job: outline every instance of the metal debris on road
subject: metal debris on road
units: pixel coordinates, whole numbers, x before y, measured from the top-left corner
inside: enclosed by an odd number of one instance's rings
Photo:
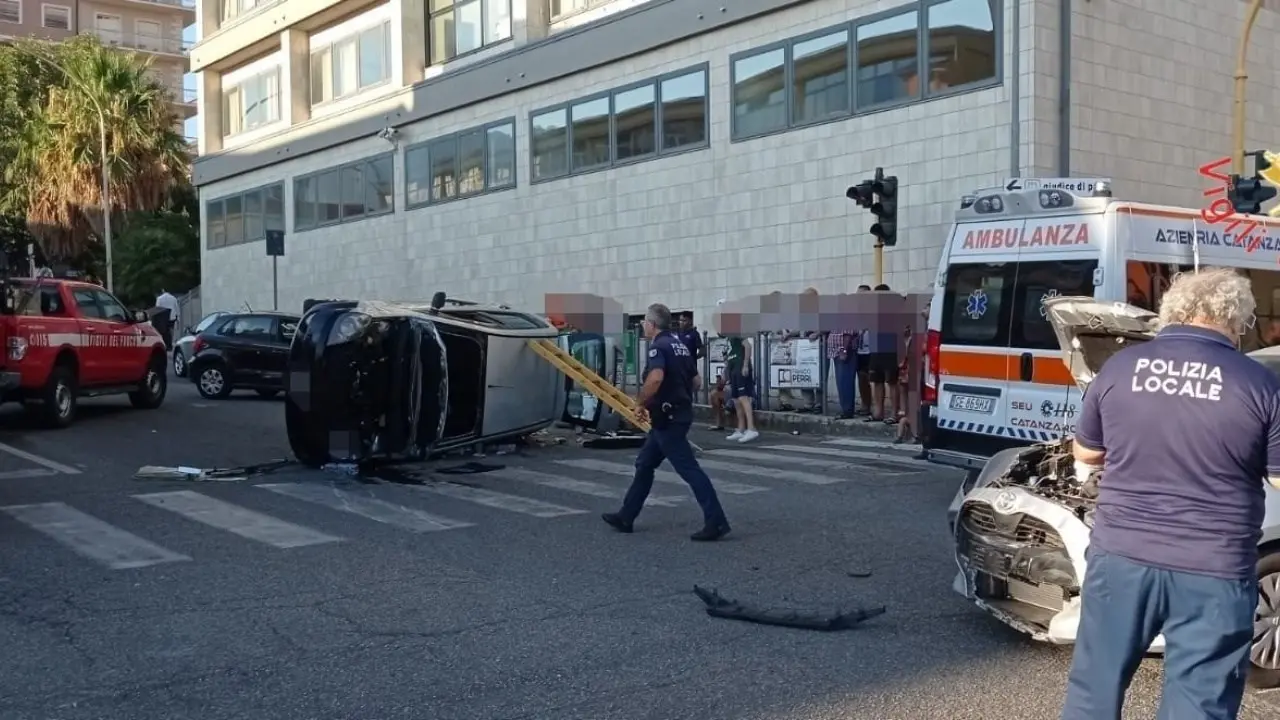
[[[834,631],[852,628],[867,620],[885,613],[886,607],[860,608],[854,611],[828,613],[806,612],[790,609],[770,609],[754,608],[723,597],[715,590],[709,590],[695,585],[694,592],[705,604],[707,614],[713,617],[739,620],[760,624],[824,631]]]
[[[216,481],[228,482],[246,480],[253,476],[263,475],[294,464],[292,460],[285,459],[229,468],[221,468],[205,469],[188,466],[143,466],[134,474],[134,479],[145,480],[177,480],[201,482]]]

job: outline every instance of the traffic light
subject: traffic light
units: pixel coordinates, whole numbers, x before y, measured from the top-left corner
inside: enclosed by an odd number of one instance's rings
[[[877,168],[872,187],[873,191],[877,198],[870,208],[877,219],[876,223],[872,225],[870,232],[885,246],[896,246],[897,196],[898,181],[896,176],[884,176],[882,168]]]
[[[871,208],[874,202],[873,191],[873,181],[867,180],[855,186],[850,186],[845,193],[848,198],[853,200],[860,206],[864,208]]]
[[[1276,172],[1267,153],[1263,151],[1247,153],[1254,159],[1254,173],[1250,178],[1232,174],[1229,179],[1228,197],[1235,211],[1242,214],[1261,214],[1263,204],[1276,197],[1277,189],[1267,182],[1267,178],[1274,177]]]

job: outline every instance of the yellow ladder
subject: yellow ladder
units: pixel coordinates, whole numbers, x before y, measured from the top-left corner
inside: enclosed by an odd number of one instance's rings
[[[565,375],[585,388],[635,427],[647,433],[651,428],[648,421],[640,419],[636,412],[636,407],[633,399],[597,374],[551,340],[547,339],[531,339],[527,343],[535,352]]]

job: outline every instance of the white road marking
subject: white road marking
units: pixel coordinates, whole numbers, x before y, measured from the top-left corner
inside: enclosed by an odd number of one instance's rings
[[[344,491],[318,484],[280,483],[276,484],[260,484],[256,487],[296,499],[321,505],[338,511],[352,513],[374,521],[398,527],[417,533],[443,531],[468,527],[472,527],[473,523],[450,519],[364,495]]]
[[[793,456],[749,450],[725,449],[712,449],[705,452],[709,455],[769,464],[769,463],[814,468],[837,472],[848,471],[861,471],[866,472],[867,468],[854,463],[800,456]]]
[[[935,469],[935,465],[923,460],[919,460],[903,455],[888,453],[863,452],[832,447],[820,447],[783,444],[785,445],[765,445],[763,449],[784,451],[881,462],[887,462],[924,468]]]
[[[821,442],[822,445],[834,445],[852,447],[858,447],[878,449],[885,449],[912,452],[919,452],[923,447],[919,444],[906,443],[900,444],[895,444],[890,441],[867,440],[850,438],[831,438]]]
[[[19,479],[37,477],[46,477],[60,474],[55,471],[42,468],[38,469],[13,470],[0,472],[0,480]]]
[[[292,548],[340,541],[340,538],[285,521],[192,491],[178,491],[133,495],[136,499],[158,508],[165,509],[206,525],[279,548]]]
[[[581,459],[559,460],[555,463],[578,468],[627,477],[634,477],[634,467],[630,465],[587,458]],[[767,491],[765,487],[736,483],[712,478],[713,483],[718,491],[728,494],[739,495]],[[656,470],[655,475],[655,481],[671,484],[675,484],[687,487],[686,483],[674,472],[669,470]]]
[[[518,482],[534,484],[555,489],[619,501],[624,495],[622,491],[611,486],[514,467],[505,467],[500,470],[489,472],[488,475]],[[670,507],[683,504],[686,498],[675,496],[650,496],[646,501],[646,506],[655,506]]]
[[[173,552],[62,503],[45,503],[4,507],[0,509],[13,518],[84,556],[115,570],[137,568],[169,562],[190,561],[190,557]]]
[[[740,463],[727,462],[703,458],[698,461],[705,468],[717,470],[723,472],[785,480],[814,485],[829,485],[850,481],[853,477],[839,477],[778,468],[764,468],[756,466],[745,466]]]
[[[19,449],[4,443],[0,443],[0,451],[1,451],[62,474],[81,474],[81,470]]]
[[[484,506],[542,518],[547,518],[586,513],[586,510],[576,509],[523,497],[501,493],[471,486],[447,483],[430,484],[409,486],[416,490],[435,494]]]

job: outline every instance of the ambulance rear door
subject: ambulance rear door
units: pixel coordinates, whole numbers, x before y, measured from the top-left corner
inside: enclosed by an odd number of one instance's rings
[[[1061,296],[1094,296],[1104,280],[1103,257],[1114,244],[1107,241],[1107,216],[1099,211],[1087,214],[1047,216],[1028,219],[1024,227],[1011,284],[1009,337],[1010,359],[1008,392],[1006,396],[1005,427],[996,429],[996,433],[1027,443],[1053,440],[1073,433],[1080,408],[1081,394],[1063,360],[1063,354],[1044,307],[1045,299]]]

